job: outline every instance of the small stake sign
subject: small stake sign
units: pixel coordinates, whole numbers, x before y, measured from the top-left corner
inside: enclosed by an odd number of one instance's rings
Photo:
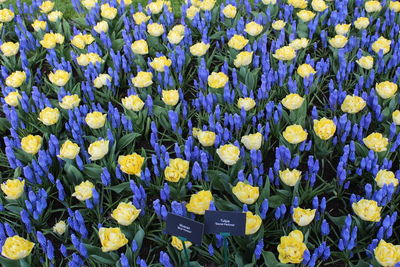
[[[246,214],[242,212],[218,211],[208,211],[208,209],[205,213],[205,233],[208,234],[215,233],[213,234],[228,233],[232,236],[241,236],[245,235],[246,219]]]
[[[185,217],[170,213],[168,213],[166,224],[166,233],[172,235],[179,237],[183,237],[194,244],[201,245],[204,228],[204,224]]]
[[[220,234],[223,238],[223,244],[224,266],[229,267],[228,256],[228,242],[227,238],[232,235],[233,236],[241,236],[245,235],[246,221],[246,214],[242,212],[216,211],[211,211],[207,210],[205,213],[205,234]]]
[[[166,228],[165,233],[176,236],[181,240],[185,255],[186,259],[187,266],[190,267],[189,257],[185,243],[186,240],[198,245],[201,245],[204,231],[204,224],[200,223],[189,218],[170,213],[168,213],[166,224]]]

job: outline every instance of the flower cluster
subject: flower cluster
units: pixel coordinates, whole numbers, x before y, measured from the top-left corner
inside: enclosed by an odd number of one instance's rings
[[[17,2],[11,6],[0,0],[0,99],[1,105],[0,132],[3,137],[0,148],[0,264],[28,266],[183,266],[187,254],[193,267],[204,265],[211,261],[221,266],[227,259],[229,266],[276,266],[280,264],[364,266],[372,265],[395,266],[400,260],[398,232],[400,161],[400,96],[398,87],[400,71],[400,2],[367,0],[223,0],[187,0],[179,6],[172,0],[151,0],[147,3],[129,0],[71,0],[76,16],[66,19],[53,0],[33,0],[31,4]],[[226,238],[223,234],[204,235],[201,247],[165,233],[167,214],[172,213],[202,222],[207,210],[243,212],[246,216],[245,235]],[[233,255],[224,260],[222,246],[227,240]]]

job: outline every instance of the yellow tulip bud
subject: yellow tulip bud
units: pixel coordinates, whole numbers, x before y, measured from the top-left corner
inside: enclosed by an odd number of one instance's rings
[[[372,222],[378,222],[382,219],[380,215],[382,207],[379,207],[377,202],[373,200],[362,199],[357,202],[352,203],[352,207],[354,211],[361,220]]]
[[[25,184],[25,180],[13,179],[9,179],[2,183],[1,185],[1,189],[6,196],[5,197],[6,199],[13,200],[20,198],[24,191]]]
[[[18,88],[19,87],[25,82],[26,78],[26,73],[23,71],[15,71],[6,78],[6,85],[14,88]]]
[[[380,50],[382,50],[384,55],[390,51],[391,40],[389,40],[381,36],[372,44],[372,49],[375,53],[379,53]]]
[[[167,105],[174,106],[178,103],[179,99],[179,94],[178,90],[162,90],[162,101]]]
[[[396,110],[392,113],[392,117],[393,121],[396,125],[400,125],[400,110]]]
[[[147,25],[147,32],[152,36],[157,37],[161,36],[164,32],[164,26],[161,24],[156,23],[152,23]]]
[[[128,240],[123,233],[122,233],[120,228],[107,228],[101,227],[99,230],[99,236],[102,247],[102,251],[105,252],[114,251],[124,246],[128,243]]]
[[[389,81],[384,81],[386,82],[377,83],[376,86],[376,91],[378,95],[384,99],[387,99],[393,97],[396,93],[398,89],[398,88],[397,84]]]
[[[101,159],[108,153],[109,149],[109,140],[107,140],[101,139],[90,144],[89,148],[88,149],[88,153],[91,155],[90,160],[95,161]]]
[[[57,233],[59,235],[63,235],[66,230],[66,225],[65,221],[62,220],[58,222],[53,226],[53,232]]]
[[[378,246],[374,249],[374,254],[375,258],[380,265],[383,266],[395,266],[400,260],[400,246],[398,245],[394,245],[390,243],[385,242],[382,238],[379,242]]]
[[[301,125],[290,125],[289,127],[288,125],[283,133],[283,137],[285,138],[285,140],[292,144],[298,144],[306,140],[308,135],[308,133],[303,129]]]
[[[253,52],[243,51],[245,52],[241,52],[237,55],[235,61],[234,59],[234,64],[236,68],[239,68],[243,66],[247,66],[251,64],[253,55]]]
[[[164,56],[159,56],[161,57],[154,58],[152,62],[150,62],[150,66],[155,70],[159,72],[163,72],[166,70],[163,68],[171,66],[172,62],[171,60]]]
[[[242,203],[250,205],[256,202],[259,196],[259,188],[242,182],[239,182],[232,188],[232,192]]]
[[[307,10],[302,10],[298,12],[297,11],[297,16],[304,22],[308,22],[312,20],[315,16],[316,14],[314,12]]]
[[[40,120],[44,125],[49,126],[56,124],[58,122],[60,115],[60,113],[58,109],[56,108],[45,107],[39,114],[39,116],[38,120]]]
[[[300,49],[305,48],[308,46],[309,42],[310,41],[306,38],[300,38],[293,40],[289,45],[291,48],[295,50],[295,51]]]
[[[54,7],[55,3],[51,1],[43,1],[41,5],[40,4],[39,8],[42,13],[48,13],[52,11]]]
[[[341,110],[348,113],[353,114],[357,113],[363,109],[366,105],[366,101],[360,97],[358,96],[352,95],[354,96],[348,95],[347,95],[341,106]]]
[[[52,22],[55,22],[62,19],[63,15],[64,14],[60,11],[53,11],[49,13],[48,16],[48,20]]]
[[[100,112],[96,111],[94,112],[86,114],[85,121],[90,128],[94,129],[98,129],[103,127],[106,121],[107,114],[103,114]]]
[[[133,42],[131,46],[131,49],[134,54],[143,55],[149,54],[148,53],[148,45],[146,41],[144,40],[137,40]]]
[[[228,46],[237,50],[241,50],[242,49],[248,44],[249,40],[245,38],[241,35],[234,34],[233,38],[232,36],[228,43]]]
[[[327,140],[329,139],[335,134],[336,130],[336,126],[334,122],[324,117],[325,118],[323,118],[319,120],[314,120],[314,131],[319,138],[323,140]]]
[[[0,47],[0,49],[4,55],[8,57],[13,56],[17,54],[19,50],[19,44],[17,41],[16,43],[10,42],[4,42]]]
[[[178,237],[174,236],[172,236],[171,245],[180,251],[182,251],[184,248],[182,242]],[[184,241],[186,249],[187,248],[188,248],[193,244],[189,241]]]
[[[150,19],[150,16],[148,16],[142,12],[136,12],[136,13],[132,15],[134,20],[137,25],[139,25],[146,22]]]
[[[19,91],[15,91],[11,92],[6,96],[4,98],[5,101],[8,105],[16,107],[19,103],[19,100],[23,97],[17,92]]]
[[[107,33],[109,29],[109,26],[107,22],[105,21],[101,21],[97,23],[93,28],[97,33],[101,34],[102,32]]]
[[[285,27],[286,23],[285,21],[281,20],[276,20],[278,21],[274,21],[271,26],[272,26],[273,29],[279,31]]]
[[[101,8],[101,16],[104,18],[111,20],[115,18],[118,12],[116,8],[112,7],[107,3],[102,5],[101,4],[100,10]]]
[[[342,48],[347,44],[348,40],[348,38],[342,35],[336,35],[335,37],[330,39],[329,42],[330,45],[335,48]]]
[[[221,72],[212,72],[208,77],[208,84],[210,87],[218,89],[221,88],[225,87],[226,84],[229,80],[228,76],[225,73]]]
[[[364,56],[357,60],[356,59],[356,63],[361,67],[365,69],[369,70],[373,68],[374,60],[372,56]]]
[[[380,133],[371,133],[370,135],[363,139],[364,144],[371,150],[372,150],[375,152],[382,152],[387,150],[388,142],[388,138],[382,137],[384,136]]]
[[[5,8],[0,10],[0,22],[5,23],[12,21],[15,15],[13,14],[15,13],[10,10],[10,9]]]
[[[107,83],[112,81],[112,77],[108,74],[99,74],[95,79],[93,82],[94,87],[96,88],[100,88],[107,85]]]
[[[256,104],[255,100],[249,97],[244,97],[246,98],[239,98],[237,104],[238,108],[241,109],[243,108],[246,111],[248,111],[252,109],[256,106]]]
[[[3,245],[1,254],[5,257],[12,260],[18,260],[27,257],[31,252],[35,244],[17,235],[14,235],[14,236],[6,238],[5,242]]]
[[[55,72],[51,72],[48,76],[50,81],[51,82],[55,85],[62,87],[69,81],[71,75],[72,74],[68,72],[63,70],[56,70]]]
[[[242,136],[241,141],[248,150],[257,150],[261,148],[262,141],[263,137],[261,133],[257,132],[258,133]]]
[[[21,148],[27,153],[34,155],[38,152],[41,147],[42,143],[42,137],[38,135],[32,136],[34,135],[29,135],[27,136],[22,138],[21,141]]]
[[[121,171],[127,174],[131,175],[135,175],[139,177],[141,176],[141,172],[142,166],[144,162],[144,157],[143,157],[136,153],[131,154],[127,155],[122,155],[118,157],[118,163],[120,166]]]
[[[127,202],[122,202],[118,204],[117,208],[112,211],[111,217],[117,221],[120,225],[128,226],[132,224],[132,223],[139,215],[141,211],[141,209],[136,209],[136,208],[131,202],[125,203]]]
[[[210,46],[210,44],[206,44],[202,42],[194,44],[190,48],[190,52],[192,55],[200,57],[206,54]]]
[[[304,253],[307,248],[303,242],[304,238],[302,232],[298,230],[293,230],[295,231],[290,232],[288,236],[281,236],[280,243],[277,248],[279,255],[279,261],[284,264],[291,263],[297,264],[302,262],[303,260]]]
[[[80,147],[76,144],[72,142],[69,140],[68,140],[64,142],[60,149],[60,153],[58,156],[59,158],[66,159],[75,159],[77,155],[78,155],[80,151]]]
[[[276,50],[274,54],[273,53],[273,57],[279,60],[286,61],[291,60],[296,57],[296,52],[292,47],[288,46],[284,46]]]
[[[336,34],[341,35],[345,35],[349,32],[351,25],[352,24],[338,24],[335,26],[335,30]]]
[[[41,30],[44,31],[46,29],[47,23],[46,21],[35,20],[31,25],[33,28],[35,32],[37,32]]]
[[[315,216],[316,210],[314,209],[303,209],[299,207],[297,207],[293,209],[293,214],[292,216],[293,220],[297,225],[302,226],[306,226],[310,224],[314,218]]]
[[[125,108],[129,110],[138,111],[142,110],[144,106],[144,102],[136,95],[131,95],[122,99],[122,103]]]
[[[306,8],[308,3],[306,2],[308,1],[302,0],[288,0],[288,4],[293,6],[294,8],[298,8],[302,9]]]
[[[391,184],[396,187],[399,183],[398,179],[396,178],[394,173],[392,171],[384,170],[380,170],[376,175],[375,180],[378,186],[381,188],[385,185],[387,185]]]
[[[201,130],[197,132],[196,136],[198,139],[201,145],[205,147],[213,146],[215,142],[216,138],[216,134],[214,132],[210,131],[201,131]],[[194,129],[192,130],[194,131]],[[194,132],[192,133],[194,134]]]
[[[220,146],[216,151],[219,157],[226,165],[231,165],[229,166],[236,164],[240,157],[240,150],[237,146],[230,144],[225,144],[227,145]]]
[[[94,187],[93,183],[89,181],[85,181],[74,187],[75,191],[72,195],[72,196],[77,198],[78,200],[83,201],[90,199],[93,195],[93,191]]]
[[[263,26],[253,21],[252,21],[248,23],[247,23],[245,27],[245,32],[252,36],[256,36],[260,34],[262,32],[263,28]]]
[[[372,0],[370,1],[365,2],[365,10],[369,13],[375,12],[379,12],[382,8],[382,7],[379,1]]]
[[[308,78],[311,74],[315,74],[316,72],[314,68],[311,65],[307,64],[303,64],[298,67],[297,72],[302,78]]]
[[[360,29],[364,29],[367,28],[370,22],[369,23],[369,18],[365,17],[359,17],[354,23],[355,27],[360,30]]]
[[[282,101],[281,102],[284,107],[290,110],[295,110],[301,107],[304,101],[304,98],[299,95],[295,93],[291,93],[291,94],[286,95],[286,97],[282,99]]]
[[[133,85],[138,88],[142,88],[147,87],[153,84],[152,77],[153,79],[153,74],[150,72],[146,72],[140,71],[132,80]]]
[[[203,190],[191,195],[190,200],[188,204],[186,204],[186,209],[190,212],[200,215],[204,215],[205,214],[205,210],[209,210],[210,203],[212,200],[212,195],[210,191],[205,191]]]
[[[226,18],[228,18],[232,19],[236,16],[237,12],[237,11],[236,7],[230,4],[228,5],[224,8],[222,12]]]
[[[262,223],[261,217],[258,215],[251,213],[253,212],[247,211],[246,214],[246,223],[245,234],[247,235],[251,235],[257,232],[259,229]]]
[[[72,109],[79,106],[80,100],[79,96],[75,94],[73,95],[67,95],[62,98],[62,102],[59,102],[60,107],[64,109]]]

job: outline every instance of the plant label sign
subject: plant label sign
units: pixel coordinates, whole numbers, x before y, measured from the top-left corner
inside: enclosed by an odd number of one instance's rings
[[[205,213],[205,233],[208,234],[214,233],[215,234],[224,233],[228,233],[233,236],[241,236],[245,235],[246,219],[246,214],[242,212],[220,211],[211,211],[207,210]]]
[[[172,235],[179,237],[184,237],[189,241],[195,244],[201,245],[204,231],[204,224],[185,217],[170,213],[168,213],[166,224],[166,233]]]

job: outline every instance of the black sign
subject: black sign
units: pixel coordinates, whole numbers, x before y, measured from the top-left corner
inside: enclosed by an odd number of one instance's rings
[[[205,210],[205,234],[216,233],[228,233],[234,236],[241,236],[245,235],[246,221],[246,213],[241,212],[219,211],[215,211]]]
[[[202,241],[202,238],[204,230],[204,224],[182,216],[177,215],[170,213],[168,213],[166,224],[166,233],[172,235],[179,237],[183,237],[195,244],[201,245]]]

